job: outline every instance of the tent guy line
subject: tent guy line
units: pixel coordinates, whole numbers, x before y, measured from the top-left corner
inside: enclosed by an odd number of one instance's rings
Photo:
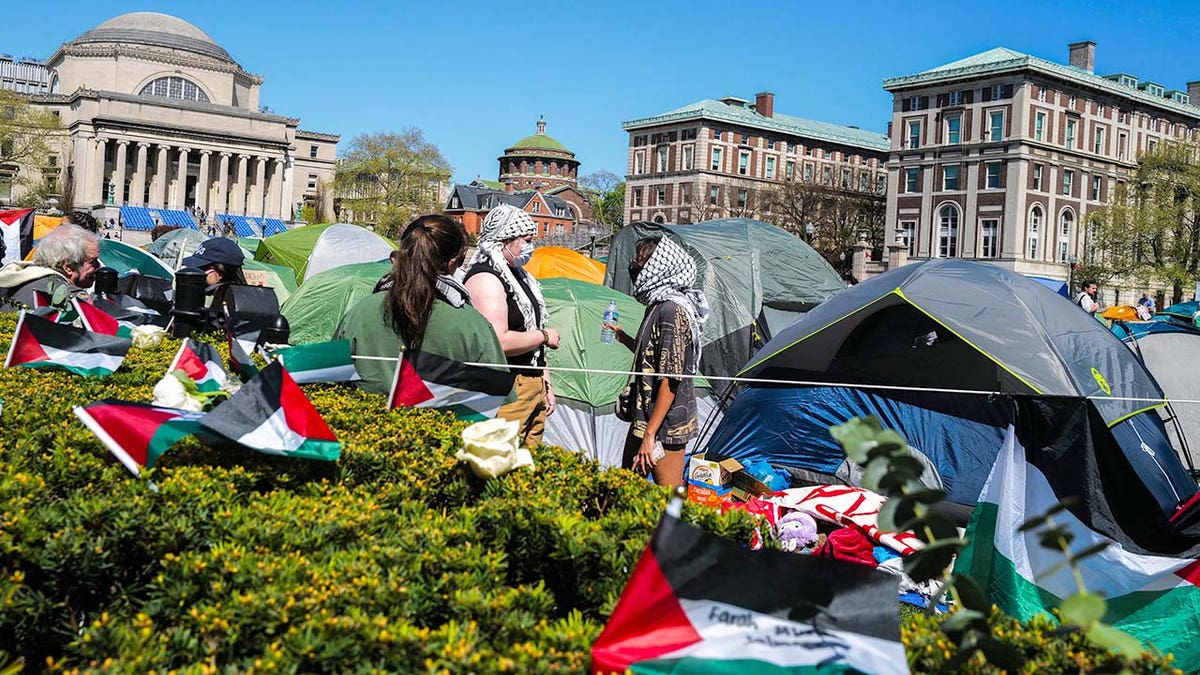
[[[873,384],[830,382],[721,376],[698,374],[670,374],[671,377],[698,379],[710,381],[726,381],[735,383],[824,387],[834,387],[916,392],[962,394],[985,396],[1003,396],[1013,394],[1011,392]],[[663,375],[652,371],[635,372],[631,371],[577,368],[558,366],[536,367],[536,369],[554,372],[565,372],[607,375]],[[1200,404],[1200,399],[1178,399],[1107,396],[1087,396],[1086,399],[1150,403],[1187,404]],[[505,363],[462,362],[463,365],[480,367],[499,368],[534,369],[534,366],[515,366]],[[383,357],[359,355],[352,355],[354,359],[394,362],[399,362],[400,357]]]

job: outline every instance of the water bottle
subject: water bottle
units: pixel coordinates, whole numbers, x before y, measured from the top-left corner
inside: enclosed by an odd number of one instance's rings
[[[612,300],[603,315],[604,325],[601,334],[601,342],[605,344],[612,344],[615,340],[615,331],[607,325],[617,323],[619,319],[619,314],[616,301]]]

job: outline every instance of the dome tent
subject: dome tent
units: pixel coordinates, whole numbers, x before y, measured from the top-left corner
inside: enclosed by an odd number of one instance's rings
[[[302,283],[310,277],[326,270],[345,265],[386,260],[396,245],[392,242],[360,226],[347,224],[330,224],[301,227],[263,239],[255,252],[255,260],[290,267],[298,280]]]
[[[391,264],[385,261],[350,264],[311,275],[281,307],[281,313],[288,319],[291,330],[290,343],[294,345],[330,340],[344,313],[359,299],[369,294],[380,278],[391,270]]]
[[[529,262],[525,265],[525,269],[536,278],[540,280],[563,277],[598,284],[603,284],[605,272],[604,264],[568,248],[553,246],[536,247]]]
[[[245,257],[242,268],[248,284],[272,288],[281,306],[297,289],[297,285],[293,271],[287,267],[266,263],[253,259],[252,253],[245,248],[243,239],[238,239],[239,245]],[[182,265],[183,259],[188,256],[202,243],[212,237],[187,228],[180,228],[166,233],[146,246],[146,251],[162,260],[177,271]]]

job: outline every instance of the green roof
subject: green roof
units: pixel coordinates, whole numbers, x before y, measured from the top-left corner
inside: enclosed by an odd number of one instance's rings
[[[1194,103],[1185,104],[1164,96],[1158,96],[1112,81],[1117,75],[1101,76],[1076,67],[1061,64],[1001,47],[997,47],[981,53],[912,75],[884,79],[884,89],[890,91],[967,77],[991,75],[1022,70],[1028,70],[1092,88],[1195,118],[1200,116],[1200,107]]]
[[[494,181],[481,179],[477,179],[475,182],[487,188],[499,190],[506,190],[508,186],[504,183],[499,181]]]
[[[878,152],[887,152],[890,148],[890,141],[886,135],[831,123],[815,121],[777,113],[770,117],[765,117],[745,106],[728,104],[717,100],[707,99],[665,113],[624,122],[622,126],[627,131],[643,127],[691,119],[708,119],[827,141]]]
[[[535,134],[522,139],[513,144],[506,152],[506,154],[513,154],[508,151],[522,149],[531,149],[557,151],[572,154],[564,145],[552,137],[542,134]]]

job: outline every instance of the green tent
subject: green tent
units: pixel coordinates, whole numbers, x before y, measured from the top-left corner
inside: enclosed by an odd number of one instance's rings
[[[238,243],[245,256],[243,271],[249,284],[273,288],[281,306],[298,288],[294,272],[288,267],[261,262],[253,259],[253,253],[245,247],[248,241],[256,244],[259,240],[248,238],[239,238]],[[147,251],[162,260],[173,269],[181,268],[183,259],[192,254],[200,244],[212,238],[195,230],[181,228],[163,235],[146,247]]]
[[[330,340],[345,311],[359,299],[369,294],[379,279],[390,271],[391,265],[387,261],[362,263],[347,265],[315,274],[303,282],[294,294],[282,305],[281,312],[288,319],[291,330],[290,343],[294,345]]]
[[[200,232],[189,228],[180,228],[166,233],[145,246],[145,250],[158,258],[174,269],[181,267],[183,258],[188,256],[202,243],[212,238]]]
[[[339,266],[385,260],[396,247],[394,243],[369,230],[356,225],[342,224],[329,224],[300,227],[263,239],[255,251],[255,259],[263,262],[286,266],[294,271],[296,279],[302,282],[314,275]]]
[[[262,262],[246,257],[243,266],[243,272],[248,284],[265,286],[271,288],[275,293],[281,305],[287,301],[298,289],[294,273],[291,268]]]
[[[119,275],[135,272],[147,276],[152,276],[167,279],[173,279],[174,271],[171,267],[153,255],[134,246],[118,240],[108,239],[101,239],[99,248],[101,265],[115,269]]]

